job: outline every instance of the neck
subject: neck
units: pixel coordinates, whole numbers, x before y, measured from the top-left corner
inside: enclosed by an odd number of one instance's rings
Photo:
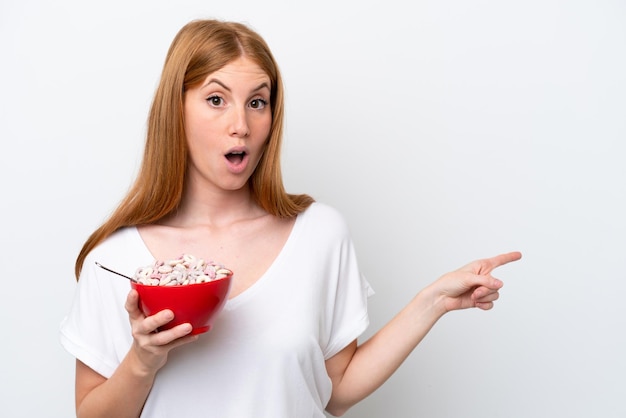
[[[247,185],[237,191],[208,189],[198,190],[189,185],[185,190],[181,203],[177,211],[165,221],[166,224],[183,227],[204,225],[217,227],[224,226],[243,220],[259,216],[266,213],[254,201]]]

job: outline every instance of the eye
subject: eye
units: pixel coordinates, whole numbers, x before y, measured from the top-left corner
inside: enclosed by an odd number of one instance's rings
[[[265,108],[266,105],[267,107],[267,101],[263,99],[259,98],[255,99],[253,99],[250,103],[250,107],[254,109],[261,109]]]
[[[215,95],[211,96],[206,99],[208,103],[214,106],[219,106],[223,104],[223,98],[219,96]]]

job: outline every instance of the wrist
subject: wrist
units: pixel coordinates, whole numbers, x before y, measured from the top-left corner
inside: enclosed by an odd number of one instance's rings
[[[141,357],[137,351],[136,347],[133,345],[129,351],[126,359],[129,373],[133,375],[137,379],[148,382],[152,382],[154,379],[158,370],[158,368],[151,367],[147,365],[142,361]]]
[[[445,301],[446,297],[434,289],[433,284],[431,284],[420,291],[416,296],[416,306],[423,306],[428,312],[428,314],[434,316],[436,321],[448,312]]]

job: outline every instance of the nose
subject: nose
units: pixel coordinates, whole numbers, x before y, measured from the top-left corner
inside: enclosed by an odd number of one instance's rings
[[[233,109],[232,119],[231,124],[231,135],[241,137],[246,137],[250,134],[249,123],[248,125],[247,114],[246,109],[237,107]]]

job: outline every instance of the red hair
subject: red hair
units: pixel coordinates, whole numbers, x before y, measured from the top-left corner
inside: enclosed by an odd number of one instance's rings
[[[272,123],[265,151],[255,171],[249,180],[249,185],[253,199],[267,212],[278,217],[293,217],[307,208],[314,200],[306,194],[295,195],[286,193],[283,185],[280,162],[284,114],[284,96],[282,80],[277,64],[267,44],[258,34],[243,24],[213,20],[191,21],[179,31],[170,47],[149,115],[145,147],[142,164],[134,184],[113,213],[85,242],[76,260],[75,272],[77,280],[87,254],[110,235],[123,227],[154,223],[175,211],[181,201],[186,176],[188,153],[184,128],[183,104],[185,91],[203,82],[207,76],[241,56],[245,56],[259,65],[269,76],[271,83],[271,97]]]

